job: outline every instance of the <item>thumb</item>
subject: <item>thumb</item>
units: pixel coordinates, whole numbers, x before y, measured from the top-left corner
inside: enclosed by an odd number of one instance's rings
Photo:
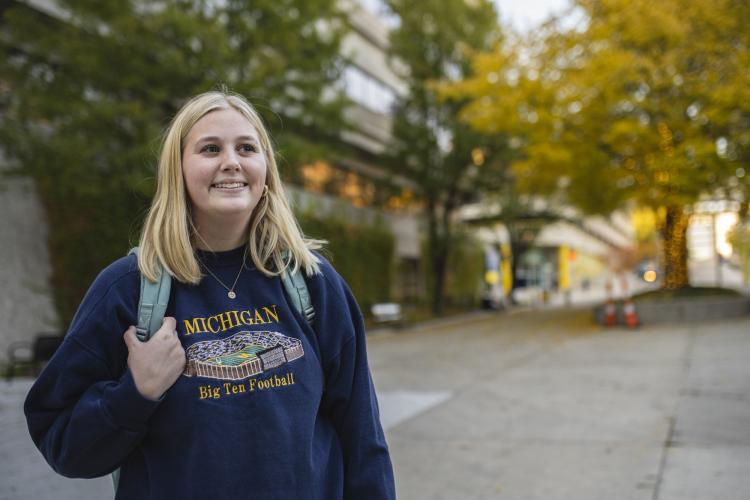
[[[134,326],[130,326],[124,333],[123,337],[125,343],[129,350],[134,346],[138,345],[139,341],[136,335],[136,329]]]

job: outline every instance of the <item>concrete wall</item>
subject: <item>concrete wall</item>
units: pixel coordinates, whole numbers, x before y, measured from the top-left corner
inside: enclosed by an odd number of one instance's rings
[[[7,349],[11,343],[22,340],[31,340],[38,332],[60,332],[52,299],[49,281],[51,269],[47,243],[47,225],[42,207],[33,184],[30,179],[0,179],[0,250],[0,338],[0,362],[7,361]]]

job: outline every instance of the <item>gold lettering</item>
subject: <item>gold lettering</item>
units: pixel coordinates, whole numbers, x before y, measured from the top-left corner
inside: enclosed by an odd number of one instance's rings
[[[263,307],[263,309],[266,313],[267,317],[269,323],[271,319],[268,319],[270,316],[274,316],[273,317],[278,324],[279,320],[278,314],[276,310],[276,305],[272,305],[273,311],[272,311],[267,307]]]
[[[218,315],[221,322],[221,330],[224,331],[233,328],[235,325],[232,323],[231,318],[229,312],[226,312],[219,315]]]
[[[224,390],[226,395],[230,395],[234,394],[243,393],[245,392],[245,387],[243,383],[238,384],[234,384],[227,382],[223,384]]]
[[[199,393],[200,399],[208,399],[206,398],[215,399],[219,399],[221,395],[220,387],[213,387],[210,385],[205,386],[199,386]]]
[[[205,399],[209,397],[209,393],[208,389],[204,386],[199,386],[199,389],[200,399]]]
[[[219,332],[218,320],[217,316],[212,316],[207,319],[208,329],[214,334]],[[212,326],[212,320],[216,320],[217,326],[215,330]]]
[[[252,319],[250,315],[250,311],[245,310],[240,313],[241,321],[246,325],[252,325],[254,324]]]
[[[251,392],[255,390],[255,386],[257,382],[257,380],[253,378],[252,378],[248,380],[248,390]]]
[[[236,310],[228,311],[205,318],[199,317],[183,320],[185,335],[190,335],[210,332],[214,334],[234,328],[242,324],[248,325],[265,324],[273,322],[271,321],[279,322],[279,316],[276,304],[262,307],[262,310],[258,309],[238,311]]]
[[[191,335],[197,333],[206,333],[204,318],[193,318],[192,321],[184,320],[183,321],[185,328],[186,335]]]

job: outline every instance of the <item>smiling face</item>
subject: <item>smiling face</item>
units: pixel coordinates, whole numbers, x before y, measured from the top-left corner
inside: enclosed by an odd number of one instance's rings
[[[266,178],[267,164],[265,155],[256,129],[241,113],[233,108],[211,111],[197,121],[186,136],[182,153],[182,168],[186,189],[192,204],[193,222],[200,228],[240,224],[244,230],[261,197]]]

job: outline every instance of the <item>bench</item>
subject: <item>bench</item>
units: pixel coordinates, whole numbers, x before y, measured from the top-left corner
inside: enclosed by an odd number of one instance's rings
[[[397,303],[380,303],[372,305],[371,310],[375,323],[398,323],[402,321],[402,312],[401,305]]]
[[[9,380],[14,377],[18,369],[27,368],[31,368],[34,376],[38,375],[45,362],[49,361],[63,341],[64,336],[59,334],[40,334],[35,337],[33,341],[21,341],[12,343],[8,349],[8,366],[6,372],[6,379]]]

